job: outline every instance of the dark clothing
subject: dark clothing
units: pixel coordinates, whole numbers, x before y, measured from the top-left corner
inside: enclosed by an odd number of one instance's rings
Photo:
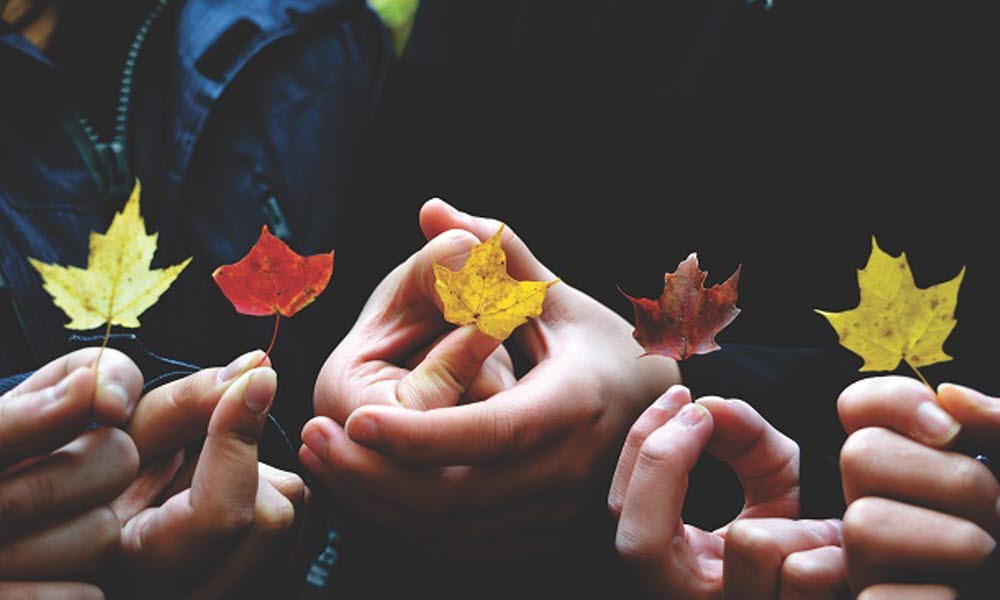
[[[136,331],[148,348],[201,365],[223,365],[246,349],[266,346],[273,322],[237,315],[208,276],[217,265],[237,261],[255,241],[266,222],[301,253],[325,252],[340,245],[344,223],[342,208],[349,204],[351,179],[364,134],[370,123],[388,57],[387,38],[362,0],[320,0],[233,2],[174,1],[152,28],[137,65],[128,142],[130,170],[143,182],[142,207],[148,230],[159,232],[159,248],[153,266],[163,266],[192,255],[196,259],[157,305],[142,316],[143,327]],[[71,77],[13,31],[0,33],[0,68],[7,83],[0,97],[0,267],[3,283],[3,332],[12,331],[0,350],[0,375],[33,368],[70,349],[64,315],[52,304],[26,257],[72,265],[85,265],[90,231],[104,231],[130,180],[109,198],[105,191],[115,187],[75,116],[78,109]],[[284,325],[273,359],[283,379],[274,412],[295,429],[311,411],[312,384],[321,362],[340,338],[324,320],[336,302],[336,279],[332,291]]]
[[[332,287],[310,308],[283,324],[274,359],[282,381],[274,411],[294,434],[310,411],[314,376],[380,278],[422,243],[414,220],[420,201],[439,194],[467,211],[503,218],[563,278],[624,313],[616,282],[633,294],[656,295],[660,274],[695,249],[715,281],[744,261],[740,318],[722,336],[724,351],[684,363],[683,376],[695,393],[744,397],[803,447],[803,494],[806,516],[837,516],[842,499],[835,462],[841,436],[833,403],[858,366],[810,308],[845,309],[852,306],[853,269],[864,262],[869,234],[890,231],[889,249],[908,248],[954,216],[917,212],[913,219],[893,221],[899,202],[876,207],[891,175],[905,173],[903,158],[889,162],[878,187],[857,191],[879,153],[867,144],[849,145],[866,131],[849,114],[890,121],[874,134],[885,141],[906,123],[890,106],[852,113],[860,85],[832,75],[860,66],[864,50],[843,53],[842,30],[878,28],[843,9],[833,16],[779,2],[772,12],[740,0],[660,2],[597,0],[422,1],[405,61],[393,66],[371,138],[363,142],[389,53],[387,39],[360,0],[184,1],[171,3],[141,53],[129,144],[132,169],[143,180],[143,211],[150,229],[161,233],[156,266],[196,257],[171,290],[143,317],[139,337],[157,353],[214,366],[269,340],[271,322],[236,315],[208,278],[214,267],[242,257],[266,222],[299,252],[339,251]],[[25,257],[81,265],[86,255],[88,231],[103,229],[124,198],[101,197],[111,186],[93,175],[97,169],[71,111],[101,111],[100,93],[77,105],[58,68],[12,32],[0,35],[0,71],[8,84],[0,95],[0,289],[0,375],[30,369],[69,349],[63,316],[50,302]],[[332,587],[344,598],[436,593],[436,597],[634,597],[636,579],[615,561],[603,489],[599,489],[559,557],[487,565],[461,564],[420,555],[387,533],[352,522]],[[708,459],[692,481],[687,518],[704,525],[735,513],[742,499],[726,471]],[[985,239],[951,233],[946,245],[913,257],[913,266],[935,262],[925,281],[940,281],[977,253]],[[986,334],[964,325],[962,365],[989,358],[974,352]],[[725,344],[732,339],[827,348],[830,352],[769,350]],[[959,311],[989,298],[970,269]],[[851,215],[859,206],[876,211],[872,220]],[[107,129],[113,118],[94,115],[95,127]],[[920,175],[936,182],[945,175],[925,168]]]

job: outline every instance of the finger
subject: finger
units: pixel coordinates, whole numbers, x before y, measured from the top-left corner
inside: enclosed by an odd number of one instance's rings
[[[422,410],[456,405],[481,370],[484,363],[502,342],[483,333],[472,324],[457,329],[447,336],[431,350],[423,361],[399,382],[396,394],[398,402],[404,407]]]
[[[48,363],[3,397],[5,399],[33,392],[39,392],[56,386],[74,372],[82,368],[88,368],[92,371],[97,358],[101,355],[92,400],[90,418],[104,424],[115,425],[122,423],[130,417],[142,390],[143,380],[142,374],[131,358],[116,350],[107,347],[102,354],[99,348],[84,348],[62,356]]]
[[[729,526],[724,547],[723,599],[728,600],[755,599],[769,599],[779,597],[782,569],[786,558],[796,553],[832,545],[839,546],[841,541],[841,527],[838,521],[780,519],[775,518],[760,519],[738,519]]]
[[[7,580],[19,579],[64,578],[94,571],[114,555],[118,547],[120,528],[117,516],[108,508],[103,506],[91,510],[69,520],[40,529],[6,541],[0,546],[0,579]]]
[[[428,468],[408,465],[389,459],[350,440],[339,425],[326,417],[316,417],[304,426],[302,437],[308,449],[322,460],[324,470],[332,471],[347,486],[378,498],[392,499],[395,504],[416,514],[446,517],[462,514],[492,513],[498,509],[533,500],[544,490],[548,493],[571,493],[578,485],[567,472],[570,462],[559,455],[546,456],[523,464],[500,465],[452,466],[441,468]]]
[[[471,233],[455,231],[432,240],[389,274],[372,294],[353,328],[327,359],[316,382],[314,401],[317,414],[326,415],[343,423],[351,412],[361,406],[372,404],[397,405],[398,382],[410,372],[401,366],[451,327],[442,317],[442,304],[435,290],[434,263],[459,269],[478,240]]]
[[[636,459],[643,444],[649,435],[668,421],[685,405],[691,403],[691,393],[686,387],[675,384],[662,395],[642,414],[629,431],[614,474],[608,497],[609,510],[616,519],[620,516],[629,481],[631,478]]]
[[[958,421],[963,425],[963,436],[981,443],[988,444],[995,447],[1000,436],[1000,399],[988,396],[970,388],[951,384],[941,384],[938,388],[938,400],[943,408]]]
[[[684,568],[685,556],[676,556],[683,547],[683,534],[681,514],[688,485],[688,477],[709,440],[713,425],[711,414],[702,405],[688,404],[664,425],[657,429],[647,437],[638,454],[624,500],[616,536],[616,549],[625,560],[635,565],[640,572],[648,575],[655,572],[669,584],[669,589],[686,589],[685,580],[691,576],[690,567]]]
[[[135,441],[143,464],[183,447],[205,436],[206,428],[220,399],[229,386],[241,375],[258,365],[265,354],[256,349],[239,357],[226,367],[204,369],[182,379],[166,384],[147,393],[137,407],[127,429]]]
[[[843,549],[838,546],[826,546],[818,548],[792,553],[785,560],[781,568],[779,600],[836,600],[848,597],[849,591],[847,583],[846,566]]]
[[[927,584],[879,584],[866,589],[858,596],[856,600],[897,600],[905,598],[907,600],[952,600],[958,596],[958,591],[950,586]]]
[[[109,427],[89,431],[45,459],[0,480],[0,536],[6,536],[15,531],[23,531],[45,520],[51,521],[67,515],[74,514],[111,501],[131,483],[138,471],[138,454],[130,438],[120,430]]]
[[[883,498],[868,497],[852,502],[844,516],[844,547],[847,554],[848,577],[852,590],[860,590],[877,583],[898,581],[901,574],[918,572],[952,574],[965,573],[973,570],[988,556],[996,545],[992,537],[975,524],[957,517]]]
[[[458,403],[463,404],[484,400],[505,389],[512,387],[516,382],[512,360],[506,348],[501,344],[489,356],[459,399]],[[439,343],[455,330],[442,335],[431,344],[409,359],[404,366],[411,371],[416,368]]]
[[[517,382],[509,355],[502,344],[487,360],[478,374],[469,385],[459,401],[460,404],[465,404],[482,401],[514,386]]]
[[[430,240],[449,230],[461,229],[471,232],[481,241],[489,240],[501,228],[501,223],[496,220],[473,216],[459,211],[440,199],[431,199],[424,204],[420,212],[420,226],[426,238]],[[501,244],[508,258],[508,271],[514,278],[538,281],[551,281],[557,279],[554,274],[537,260],[528,248],[509,227],[505,227],[501,240]]]
[[[539,366],[519,381],[518,385],[479,403],[421,411],[383,406],[363,406],[350,415],[345,426],[348,436],[354,441],[400,461],[416,464],[475,464],[495,462],[526,454],[545,442],[563,434],[578,422],[587,407],[578,403],[544,401],[553,397],[572,396],[576,393],[563,384],[566,365],[550,361]]]
[[[276,373],[268,367],[260,367],[243,374],[227,389],[212,416],[190,489],[171,497],[160,507],[144,510],[124,526],[122,533],[122,546],[127,556],[148,568],[167,570],[192,563],[241,535],[254,523],[258,483],[257,446],[263,423],[276,389]]]
[[[253,527],[242,538],[237,546],[217,565],[213,567],[207,579],[199,583],[195,590],[184,596],[193,600],[227,597],[239,591],[273,558],[280,565],[288,558],[287,554],[280,553],[291,533],[295,519],[295,510],[290,501],[267,481],[262,480],[256,498],[256,514]],[[276,565],[267,565],[271,571]]]
[[[83,431],[91,419],[95,379],[92,369],[79,368],[54,386],[5,398],[0,403],[0,471],[29,458],[47,453],[67,443]]]
[[[746,507],[741,516],[750,517],[781,517],[794,518],[798,516],[799,449],[797,444],[778,431],[747,403],[740,400],[724,400],[720,398],[704,398],[696,401],[712,414],[714,426],[713,434],[708,447],[712,454],[732,467],[741,483],[746,501]]]
[[[167,489],[184,462],[185,454],[183,449],[171,455],[165,456],[150,463],[141,469],[138,475],[125,491],[112,502],[110,506],[123,526],[141,511],[151,506],[159,498],[163,497]]]
[[[850,436],[841,451],[840,461],[845,497],[848,503],[865,496],[880,496],[922,506],[970,520],[987,531],[995,531],[1000,524],[997,501],[1000,496],[1000,484],[986,466],[964,455],[932,449],[886,429],[868,428],[857,431]]]
[[[351,484],[338,472],[331,469],[308,446],[302,446],[299,456],[304,466],[318,477],[323,485],[338,502],[369,521],[412,540],[447,544],[472,541],[495,542],[509,541],[527,535],[565,533],[578,514],[577,508],[563,497],[540,497],[537,492],[530,502],[507,503],[497,510],[487,513],[469,514],[457,513],[448,515],[413,511],[394,502],[395,498],[377,496]]]
[[[83,583],[57,582],[0,582],[0,598],[26,600],[104,600],[105,596],[98,587]]]
[[[842,424],[849,434],[866,427],[884,427],[933,447],[944,447],[954,440],[961,428],[960,424],[939,406],[932,390],[911,378],[896,376],[888,376],[863,380],[850,385],[841,394],[838,400],[838,410]]]
[[[261,480],[266,481],[276,490],[291,502],[293,508],[297,511],[303,507],[307,498],[307,489],[301,477],[295,473],[278,469],[265,463],[258,463],[258,470]]]
[[[277,374],[269,367],[254,368],[236,380],[223,396],[213,414],[208,427],[208,433],[195,472],[191,488],[191,501],[193,509],[209,522],[221,521],[234,512],[246,511],[252,513],[258,490],[258,442],[277,387]]]

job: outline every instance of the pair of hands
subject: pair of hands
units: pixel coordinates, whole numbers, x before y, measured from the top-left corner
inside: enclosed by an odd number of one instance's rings
[[[832,599],[841,597],[846,591],[840,520],[800,520],[799,485],[800,454],[798,445],[775,429],[744,401],[709,397],[693,403],[689,390],[675,385],[647,409],[632,427],[620,457],[608,497],[609,509],[618,520],[616,548],[656,596],[696,600],[714,598],[758,600]],[[681,512],[685,502],[689,474],[705,450],[728,464],[739,478],[745,494],[745,507],[731,523],[710,533],[683,522]]]
[[[276,389],[277,376],[269,366],[254,368],[263,356],[259,351],[246,354],[224,369],[207,369],[149,392],[140,399],[144,378],[134,363],[123,354],[106,349],[96,374],[93,365],[99,350],[91,348],[71,353],[50,363],[0,399],[0,529],[0,596],[102,598],[103,590],[92,582],[105,569],[108,585],[142,597],[220,597],[246,581],[249,575],[291,535],[294,523],[306,501],[306,488],[299,477],[258,463],[257,444]],[[134,578],[130,584],[121,580],[124,571]],[[192,445],[204,439],[200,451]]]
[[[841,451],[841,466],[845,496],[849,505],[844,517],[844,545],[851,590],[864,600],[911,598],[919,600],[949,600],[957,596],[964,577],[976,569],[995,547],[1000,519],[1000,484],[988,468],[974,459],[947,449],[959,439],[981,449],[997,448],[1000,437],[1000,399],[989,397],[974,390],[948,384],[940,385],[937,395],[916,380],[900,377],[883,377],[858,382],[845,390],[837,403],[843,427],[851,434]]]
[[[354,327],[329,357],[318,378],[315,394],[316,417],[305,425],[300,459],[340,501],[372,521],[400,533],[427,551],[453,556],[490,558],[548,552],[562,541],[579,512],[605,481],[630,424],[650,402],[680,376],[675,362],[658,356],[637,360],[642,351],[631,339],[631,326],[612,311],[564,282],[550,288],[542,315],[516,330],[512,338],[530,361],[530,371],[518,380],[507,348],[470,326],[454,329],[443,320],[434,284],[433,263],[459,269],[474,245],[495,235],[500,223],[462,213],[436,199],[423,205],[419,223],[429,243],[386,277],[371,296]],[[525,244],[507,227],[502,240],[510,274],[516,278],[550,282],[557,277],[533,256]]]

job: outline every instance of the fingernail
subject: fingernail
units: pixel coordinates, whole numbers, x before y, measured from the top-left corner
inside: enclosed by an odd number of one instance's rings
[[[243,403],[248,410],[258,416],[264,414],[270,407],[273,400],[277,382],[277,374],[272,368],[264,367],[246,373],[246,381],[243,393]]]
[[[708,413],[707,409],[700,405],[696,404],[689,404],[682,408],[675,418],[682,424],[691,427],[695,426],[704,421]]]
[[[131,400],[127,391],[123,385],[115,381],[104,378],[103,374],[99,374],[97,381],[97,389],[95,395],[100,396],[99,400],[105,400],[108,404],[112,403],[116,404],[122,409],[125,414],[130,414],[133,408]]]
[[[218,376],[219,383],[225,383],[233,380],[260,362],[263,354],[260,350],[255,350],[244,354],[234,360],[221,371]]]
[[[949,415],[934,402],[923,402],[916,411],[916,420],[921,434],[929,441],[937,443],[945,443],[954,438],[962,426]]]
[[[359,442],[370,442],[375,440],[378,435],[378,424],[375,418],[362,414],[357,416],[353,416],[348,419],[346,430],[348,436],[352,441]]]
[[[314,426],[306,429],[303,433],[303,441],[306,446],[318,453],[324,451],[329,445],[329,440],[325,428],[318,426]]]

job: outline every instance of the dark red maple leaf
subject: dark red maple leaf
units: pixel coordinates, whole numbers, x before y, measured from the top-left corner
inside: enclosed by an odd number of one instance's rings
[[[269,354],[274,345],[281,316],[290,317],[312,302],[327,286],[333,273],[334,252],[305,256],[298,255],[284,242],[272,234],[265,225],[257,242],[241,260],[233,264],[220,266],[213,273],[214,280],[239,313],[254,316],[276,315],[274,334],[267,352]]]
[[[704,354],[720,349],[714,337],[734,320],[741,310],[735,306],[737,299],[737,288],[741,266],[723,283],[707,289],[703,286],[708,273],[699,269],[697,255],[693,253],[679,264],[675,273],[665,273],[663,294],[657,299],[635,298],[625,294],[633,305],[635,318],[635,329],[633,336],[644,349],[647,355],[656,354],[682,361],[695,354]]]

